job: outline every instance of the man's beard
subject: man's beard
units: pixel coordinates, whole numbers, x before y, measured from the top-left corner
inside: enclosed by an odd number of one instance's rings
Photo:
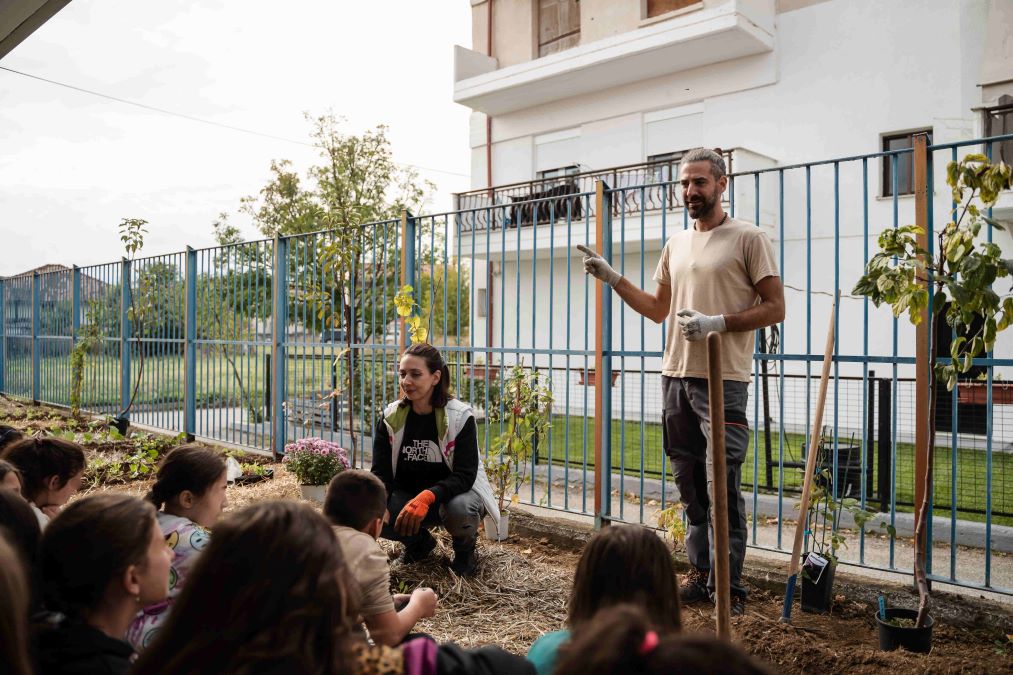
[[[713,212],[717,204],[718,200],[718,196],[714,196],[709,199],[705,197],[700,197],[700,202],[688,202],[687,206],[690,216],[695,219],[705,218]]]

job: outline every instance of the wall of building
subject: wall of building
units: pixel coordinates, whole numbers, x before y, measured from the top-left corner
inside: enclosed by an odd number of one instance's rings
[[[982,103],[981,74],[997,66],[985,57],[986,37],[995,31],[995,0],[933,3],[930,11],[919,0],[826,0],[818,2],[780,0],[776,17],[777,46],[773,53],[738,59],[498,116],[494,123],[493,165],[496,184],[532,179],[538,170],[549,168],[545,152],[539,161],[540,140],[562,131],[567,141],[553,148],[552,161],[594,170],[642,161],[651,155],[698,146],[739,148],[754,161],[735,164],[738,171],[879,152],[884,134],[930,127],[936,144],[969,139],[981,133],[980,116],[973,109]],[[847,296],[857,280],[882,228],[914,222],[913,196],[882,197],[880,183],[882,159],[818,166],[739,178],[735,188],[737,217],[758,221],[767,226],[782,268],[788,315],[781,346],[786,353],[821,353],[835,285]],[[497,321],[522,322],[522,346],[548,347],[548,325],[554,325],[552,348],[562,348],[559,327],[566,325],[567,305],[558,305],[569,287],[572,299],[582,297],[584,279],[578,263],[572,266],[570,278],[550,278],[541,258],[533,278],[528,257],[521,264],[520,316],[510,307],[516,294],[516,265],[506,264],[508,306],[497,309]],[[876,309],[857,299],[846,297],[841,301],[839,353],[846,355],[912,353],[915,333],[906,320],[895,321],[887,308]],[[630,25],[631,4],[582,0],[582,34],[608,36],[603,23],[584,28],[591,17],[611,16],[610,26]],[[949,194],[943,179],[949,151],[933,157],[935,223],[950,211]],[[643,266],[649,290],[658,247],[651,241],[642,265],[637,251],[626,256],[627,271],[638,279]],[[624,327],[628,339],[640,342],[640,318],[615,306],[614,340]],[[643,338],[649,349],[661,349],[660,330],[647,322]],[[995,356],[1013,358],[1013,335],[1001,335]],[[587,307],[578,301],[569,307],[571,325],[582,325]],[[862,375],[861,365],[841,363],[840,375]],[[629,220],[627,234],[632,242],[639,234],[639,217]],[[995,233],[996,240],[1006,251],[1013,251],[1009,234]],[[787,373],[806,373],[803,362],[783,364]],[[484,161],[484,148],[472,141],[477,164]],[[544,235],[538,235],[539,256],[547,255]],[[555,299],[550,313],[546,295],[551,286]],[[484,171],[475,175],[475,187],[483,187]],[[900,365],[898,376],[909,376],[912,368]],[[536,298],[537,320],[531,312],[529,298]],[[1006,407],[996,406],[996,415],[1006,416]],[[566,265],[557,257],[556,276]],[[998,376],[1013,376],[1000,367]],[[787,407],[801,410],[797,400]]]

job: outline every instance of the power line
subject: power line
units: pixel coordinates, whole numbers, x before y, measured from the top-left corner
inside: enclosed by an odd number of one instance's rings
[[[82,93],[153,112],[229,130],[313,148],[318,147],[311,143],[214,121],[169,110],[99,92],[2,66],[0,70]],[[466,174],[411,164],[395,162],[397,164],[425,171],[435,172],[459,176],[470,177]]]

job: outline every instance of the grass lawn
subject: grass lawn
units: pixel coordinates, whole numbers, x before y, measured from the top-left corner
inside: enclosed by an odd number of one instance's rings
[[[612,420],[613,470],[623,470],[625,474],[639,477],[641,470],[649,477],[661,476],[663,458],[661,424]],[[562,465],[568,459],[571,471],[581,469],[584,462],[584,448],[587,447],[587,465],[593,469],[594,419],[589,416],[554,417],[550,440],[553,464]],[[957,499],[958,517],[971,520],[985,521],[983,513],[972,513],[985,510],[985,451],[976,449],[957,448]],[[992,511],[1013,512],[1013,456],[1007,453],[992,452]],[[914,446],[908,443],[898,443],[896,450],[896,502],[910,504],[914,497]],[[938,515],[946,515],[949,511],[951,488],[951,449],[937,449],[934,456],[934,501]],[[801,434],[785,434],[784,462],[802,462],[801,450],[805,439]],[[746,460],[743,466],[743,483],[752,486],[754,474],[754,436],[751,430]],[[785,467],[783,474],[784,489],[801,489],[802,469]],[[767,491],[762,432],[759,437],[761,453],[757,466],[761,491]],[[1013,517],[993,516],[993,523],[1013,525]],[[772,440],[772,456],[776,463],[778,456],[778,438],[775,431]],[[770,491],[776,493],[779,480],[778,466],[773,466],[773,486]],[[485,423],[479,425],[479,441],[484,445]],[[872,465],[874,490],[878,476],[878,467]],[[489,431],[491,437],[498,432],[497,425],[493,424]],[[671,476],[670,465],[665,457],[664,470]],[[899,506],[898,510],[910,511],[911,507]],[[852,461],[861,462],[857,452]],[[538,460],[544,463],[544,450]],[[569,428],[569,444],[565,435]],[[878,501],[870,504],[877,507]]]

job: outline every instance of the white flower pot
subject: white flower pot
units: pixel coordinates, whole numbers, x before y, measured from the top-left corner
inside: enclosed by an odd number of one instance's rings
[[[303,499],[323,503],[325,497],[327,486],[325,485],[300,485],[300,489],[302,494]]]
[[[485,516],[484,523],[485,535],[487,539],[494,541],[502,541],[507,539],[509,535],[509,512],[505,512],[500,515],[499,529],[497,531],[496,521],[490,516]]]

